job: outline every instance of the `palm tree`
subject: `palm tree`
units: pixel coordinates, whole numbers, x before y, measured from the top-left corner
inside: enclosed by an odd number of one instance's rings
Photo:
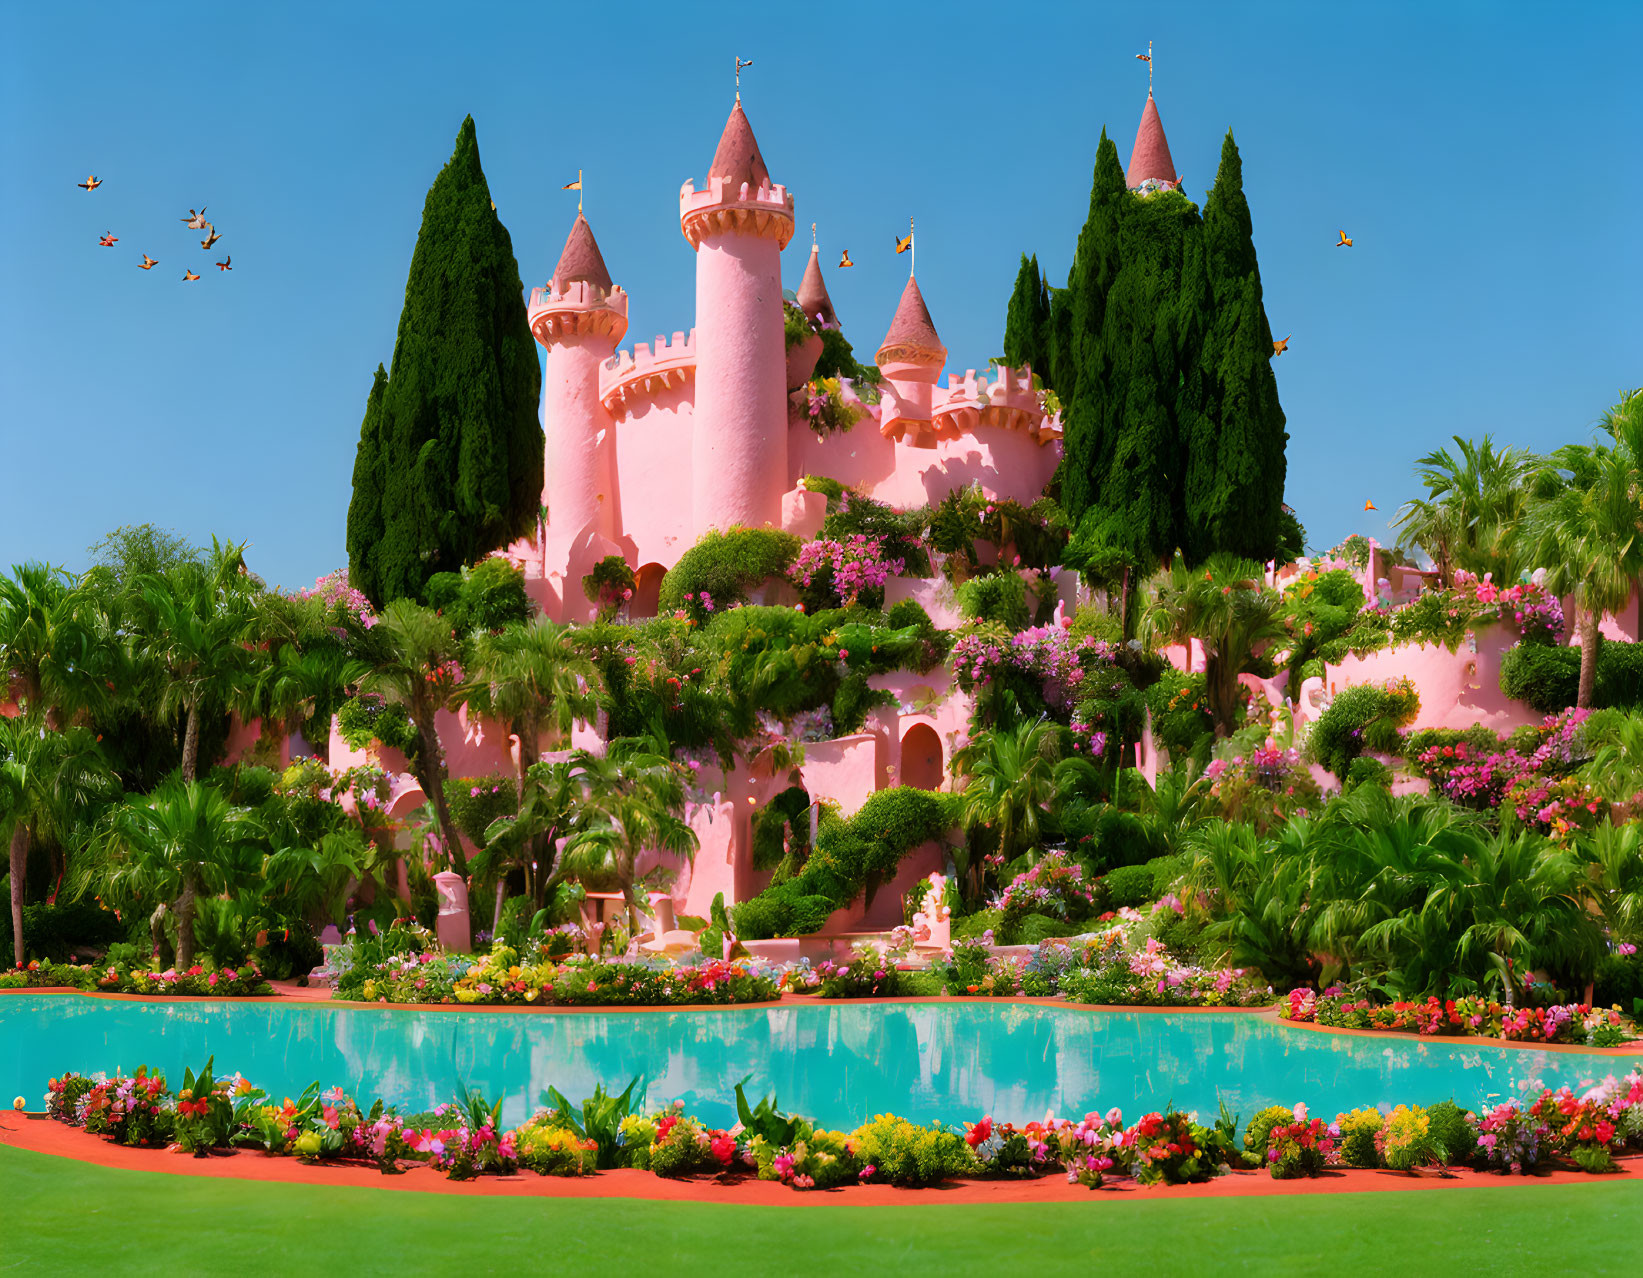
[[[1503,582],[1516,576],[1519,564],[1511,534],[1527,500],[1530,456],[1526,450],[1511,448],[1497,449],[1487,433],[1479,443],[1454,435],[1456,454],[1443,447],[1418,459],[1415,471],[1427,494],[1404,503],[1392,522],[1400,534],[1399,551],[1420,547],[1431,558],[1445,589],[1451,584],[1454,570],[1459,568]]]
[[[618,739],[605,757],[579,752],[575,759],[574,776],[584,789],[582,804],[584,824],[566,841],[565,868],[579,876],[602,872],[615,876],[629,911],[630,926],[637,931],[639,910],[635,892],[636,866],[639,855],[648,850],[693,856],[698,844],[697,835],[681,817],[685,796],[680,766],[665,756],[650,751],[648,742],[626,743]]]
[[[475,712],[513,725],[520,739],[518,793],[523,801],[526,773],[539,761],[543,733],[551,731],[567,737],[576,720],[589,721],[597,711],[602,683],[596,668],[579,645],[575,632],[541,616],[531,622],[477,635],[474,647],[474,671],[456,696]]]
[[[177,966],[184,970],[194,962],[196,907],[201,895],[240,889],[246,851],[258,832],[248,813],[234,807],[216,787],[194,781],[172,780],[144,799],[128,802],[117,809],[103,834],[103,897],[135,905],[172,900],[177,930]]]
[[[549,891],[561,874],[564,855],[557,845],[572,833],[580,814],[582,791],[571,761],[538,762],[527,769],[517,815],[498,818],[485,831],[485,847],[471,864],[476,877],[503,877],[512,869],[521,871],[526,892],[538,910],[545,905]]]
[[[213,553],[208,562],[183,561],[165,575],[139,578],[137,584],[145,614],[139,646],[143,655],[163,672],[164,685],[158,701],[158,712],[166,717],[182,716],[185,724],[180,770],[184,783],[197,778],[201,714],[210,706],[235,707],[249,698],[252,659],[247,643],[251,625],[252,581],[245,572],[241,546],[214,542]]]
[[[11,576],[0,575],[0,672],[10,670],[12,689],[27,716],[56,728],[80,709],[100,700],[103,686],[99,678],[98,639],[86,622],[70,573],[36,561],[14,566]],[[0,699],[8,690],[0,685]]]
[[[1056,767],[1061,758],[1061,728],[1042,716],[1019,722],[1012,728],[997,727],[979,734],[954,754],[951,767],[955,777],[967,778],[958,795],[960,822],[974,844],[995,847],[1006,863],[1041,846],[1046,836],[1054,830],[1053,805],[1058,793]],[[980,897],[985,877],[982,858],[972,857],[968,866],[974,895]],[[1074,782],[1071,774],[1062,771],[1063,787]]]
[[[59,733],[22,717],[0,719],[0,832],[8,837],[11,906],[15,960],[20,964],[25,958],[23,911],[30,847],[47,836],[64,847],[84,829],[93,808],[110,790],[110,780],[92,733],[78,726]]]
[[[365,664],[349,657],[341,648],[327,645],[304,650],[295,641],[279,645],[268,659],[258,664],[249,691],[248,710],[263,720],[265,733],[273,727],[282,741],[301,729],[320,707],[331,704],[341,690],[359,681],[369,669]]]
[[[1269,644],[1285,635],[1277,617],[1282,598],[1264,585],[1261,565],[1226,554],[1215,554],[1199,568],[1189,568],[1178,554],[1170,569],[1157,584],[1142,619],[1142,637],[1151,646],[1160,642],[1186,644],[1196,637],[1205,650],[1206,694],[1218,736],[1229,736],[1238,725],[1241,711],[1237,682],[1242,673],[1270,674],[1272,664],[1262,655]]]
[[[1561,450],[1563,463],[1585,477],[1585,483],[1571,482],[1554,493],[1531,504],[1524,519],[1523,536],[1537,562],[1545,566],[1545,588],[1556,594],[1572,594],[1581,649],[1577,705],[1590,708],[1593,703],[1600,621],[1627,605],[1643,567],[1643,507],[1638,493],[1639,469],[1633,458],[1617,449],[1590,449],[1577,456],[1573,450]]]
[[[407,599],[395,600],[384,609],[374,632],[383,636],[381,655],[360,682],[361,691],[379,694],[402,705],[418,733],[419,746],[410,768],[433,806],[444,847],[454,872],[466,877],[468,869],[457,826],[451,816],[444,788],[446,769],[436,727],[436,712],[445,708],[465,678],[460,664],[461,644],[445,620],[432,610]]]

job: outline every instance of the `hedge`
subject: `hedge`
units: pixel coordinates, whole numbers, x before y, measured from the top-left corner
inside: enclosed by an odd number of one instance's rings
[[[686,607],[686,598],[706,591],[716,612],[746,599],[748,592],[769,578],[782,576],[797,555],[801,539],[780,530],[733,528],[728,533],[710,529],[667,573],[660,588],[658,610],[663,616]]]
[[[1577,704],[1581,649],[1575,645],[1544,645],[1521,643],[1508,650],[1501,661],[1500,688],[1510,698],[1525,702],[1542,713],[1555,713]],[[1599,639],[1593,708],[1630,708],[1643,704],[1643,645],[1624,641]]]
[[[776,883],[734,910],[735,932],[743,940],[807,934],[819,930],[829,916],[865,891],[869,900],[878,887],[892,878],[903,856],[921,844],[944,836],[955,823],[952,796],[905,786],[880,791],[869,797],[858,812],[846,820],[830,810],[823,814],[818,829],[817,844],[795,876]]]

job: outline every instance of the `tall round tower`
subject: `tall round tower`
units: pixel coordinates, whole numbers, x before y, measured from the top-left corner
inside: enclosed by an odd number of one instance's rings
[[[936,442],[932,411],[934,388],[948,355],[939,338],[915,278],[910,276],[890,326],[875,358],[885,380],[881,402],[880,426],[884,436],[917,447],[933,447]]]
[[[711,164],[703,191],[686,181],[680,192],[680,228],[696,252],[696,380],[692,450],[692,525],[697,536],[711,527],[782,525],[782,496],[787,486],[787,398],[780,253],[794,233],[793,199],[782,185],[773,185],[738,96]]]
[[[599,396],[599,371],[627,331],[628,296],[613,284],[588,222],[579,211],[548,286],[532,290],[528,316],[533,335],[546,350],[542,392],[542,418],[545,436],[545,502],[548,522],[543,572],[552,579],[570,613],[580,612],[580,582],[566,584],[575,548],[591,534],[597,539],[612,540],[620,533],[616,526],[617,501],[613,423]]]

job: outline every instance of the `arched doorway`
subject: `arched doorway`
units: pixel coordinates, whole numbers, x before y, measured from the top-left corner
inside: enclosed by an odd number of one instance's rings
[[[634,597],[629,604],[629,619],[637,620],[656,616],[660,587],[667,570],[660,563],[648,563],[640,567],[635,575]]]
[[[937,733],[928,724],[920,723],[911,727],[902,738],[900,775],[903,785],[931,791],[940,789],[944,776],[943,748]]]

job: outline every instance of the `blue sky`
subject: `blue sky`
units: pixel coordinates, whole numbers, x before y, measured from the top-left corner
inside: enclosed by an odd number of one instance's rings
[[[341,564],[353,455],[372,370],[389,360],[424,196],[467,112],[475,115],[484,166],[528,286],[547,278],[576,209],[561,185],[585,169],[588,213],[614,276],[630,292],[633,339],[692,325],[694,260],[676,225],[679,183],[703,175],[732,100],[731,58],[753,58],[743,98],[773,175],[794,191],[802,231],[785,255],[789,287],[797,285],[814,219],[829,263],[847,246],[858,267],[828,278],[847,335],[866,353],[882,338],[906,275],[890,244],[910,214],[918,217],[920,281],[957,372],[1001,351],[1004,311],[1021,250],[1035,251],[1057,285],[1068,269],[1104,124],[1127,160],[1147,87],[1136,53],[1155,41],[1156,98],[1187,192],[1201,202],[1228,126],[1239,140],[1273,330],[1294,335],[1277,371],[1290,437],[1288,495],[1319,548],[1354,530],[1385,536],[1384,518],[1412,491],[1412,460],[1457,432],[1543,448],[1583,437],[1620,387],[1643,383],[1643,93],[1635,84],[1643,5],[1494,3],[1061,5],[735,5],[537,3],[485,7],[425,5],[5,6],[0,40],[0,565],[37,557],[81,569],[86,547],[115,525],[149,520],[203,542],[213,534],[249,541],[251,563],[272,582],[295,588]],[[178,219],[203,201],[224,238],[209,255]],[[89,171],[106,179],[94,194],[74,187]],[[1334,249],[1337,226],[1358,245]]]

